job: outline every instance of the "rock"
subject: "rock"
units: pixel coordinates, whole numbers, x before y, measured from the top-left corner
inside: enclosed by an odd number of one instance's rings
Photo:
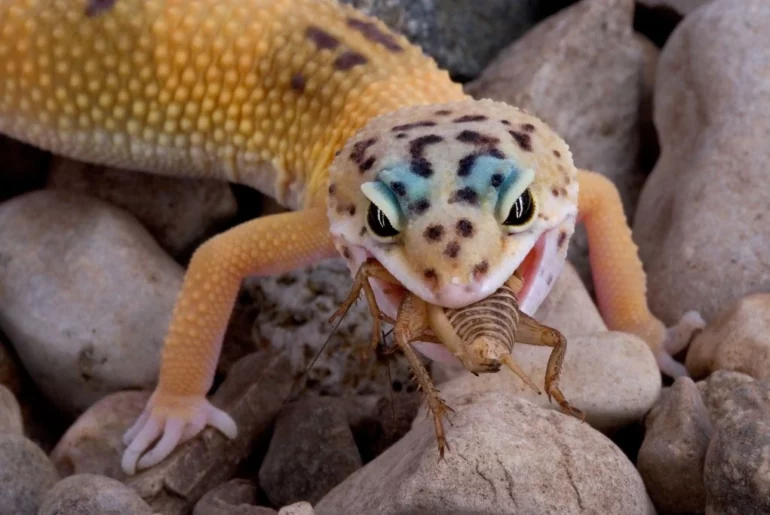
[[[88,164],[56,156],[53,161],[47,184],[48,188],[84,193],[125,209],[137,218],[158,241],[161,247],[177,258],[188,254],[203,241],[211,236],[236,214],[237,206],[235,198],[228,184],[223,181],[196,179],[182,179]]]
[[[568,143],[576,166],[602,173],[611,179],[619,189],[627,215],[631,218],[643,177],[638,171],[640,107],[644,57],[640,46],[634,38],[632,27],[634,0],[583,0],[548,18],[500,53],[480,76],[466,87],[467,92],[477,98],[490,98],[521,107],[544,120]],[[591,285],[585,230],[580,225],[570,244],[569,257],[586,283]]]
[[[590,335],[574,337],[569,340],[561,375],[560,387],[566,398],[573,406],[585,412],[587,422],[596,429],[609,433],[642,419],[659,397],[661,386],[660,374],[653,356],[647,345],[635,336],[618,332],[604,332]],[[508,369],[503,368],[499,372],[475,376],[467,372],[439,387],[440,394],[452,409],[459,398],[467,392],[477,393],[494,391],[526,399],[541,407],[560,410],[558,404],[549,402],[545,394],[537,395]],[[514,359],[539,388],[543,389],[545,372],[551,349],[516,343],[513,352]]]
[[[273,505],[281,506],[300,501],[317,502],[330,490],[362,466],[362,460],[347,421],[347,415],[339,399],[310,397],[286,406],[277,417],[271,442],[259,471],[259,484]]]
[[[270,508],[262,506],[256,506],[258,490],[256,485],[246,479],[234,479],[222,484],[205,494],[195,506],[192,515],[277,515],[276,511]]]
[[[292,505],[283,507],[278,513],[278,515],[316,515],[310,503],[302,501],[304,502],[293,503]]]
[[[83,410],[108,393],[123,389],[152,387],[157,379],[162,344],[184,271],[163,252],[153,239],[130,215],[105,203],[80,194],[44,190],[22,195],[0,205],[0,239],[3,243],[0,261],[0,325],[7,334],[25,367],[44,394],[61,409],[72,412]]]
[[[407,433],[423,399],[419,392],[406,393],[402,392],[379,398],[373,406],[366,406],[369,408],[366,413],[360,413],[352,421],[349,411],[348,421],[352,430],[363,463],[367,463],[378,456]]]
[[[690,344],[685,363],[691,375],[696,378],[702,378],[717,370],[723,369],[738,371],[759,379],[770,379],[770,294],[753,294],[745,297],[731,306],[710,323]]]
[[[767,413],[756,413],[744,419],[721,424],[714,435],[709,446],[705,461],[704,478],[707,494],[706,514],[733,515],[749,515],[770,513],[770,419]]]
[[[28,191],[42,187],[45,182],[50,158],[50,154],[39,149],[8,137],[0,135],[0,163],[4,164],[0,170],[0,202]]]
[[[450,423],[444,423],[450,448],[443,460],[439,460],[433,421],[418,415],[410,432],[397,443],[335,488],[314,507],[319,515],[346,513],[387,514],[438,513],[451,515],[463,513],[618,513],[631,514],[654,513],[641,479],[630,461],[608,438],[572,417],[534,406],[529,402],[501,392],[466,393],[455,399]]]
[[[73,423],[59,441],[50,456],[59,473],[63,477],[75,474],[96,474],[122,481],[127,478],[120,465],[121,456],[125,446],[122,440],[123,435],[141,413],[150,395],[149,391],[122,391],[108,395],[94,404]]]
[[[4,385],[13,393],[17,395],[20,393],[22,380],[15,360],[6,346],[7,343],[1,332],[0,335],[0,385]]]
[[[225,371],[230,363],[251,352],[280,352],[292,360],[291,377],[310,391],[331,396],[368,395],[387,395],[391,390],[391,383],[410,384],[411,371],[401,352],[385,357],[379,352],[369,352],[369,343],[372,332],[371,316],[365,303],[359,302],[353,305],[336,330],[328,321],[331,316],[345,300],[352,286],[352,278],[342,258],[326,260],[285,274],[246,279],[236,304],[228,337],[228,343],[220,360],[220,368]],[[362,359],[362,350],[367,352],[366,359]],[[328,336],[330,340],[321,351]]]
[[[38,515],[121,515],[125,514],[138,515],[153,515],[151,508],[132,490],[116,480],[102,476],[91,474],[78,474],[67,477],[58,483],[46,494]]]
[[[14,395],[8,388],[0,384],[0,434],[7,433],[23,435],[23,426],[21,410],[19,404]]]
[[[6,433],[0,433],[0,491],[0,515],[36,514],[44,495],[59,479],[53,466],[43,451],[37,446],[22,435]]]
[[[770,203],[770,190],[767,186],[766,164],[770,158],[770,150],[765,141],[770,129],[770,98],[766,93],[770,83],[770,54],[756,50],[770,47],[770,3],[763,0],[732,1],[715,0],[686,17],[671,37],[661,53],[655,99],[655,120],[661,143],[661,155],[641,194],[633,229],[648,276],[648,298],[653,311],[667,324],[673,324],[688,310],[698,310],[707,321],[750,292],[770,291],[770,234],[767,230],[767,207]]]
[[[658,8],[669,9],[674,11],[682,16],[686,16],[700,7],[710,2],[712,0],[636,0],[642,5],[646,7],[655,9]]]
[[[665,513],[701,513],[705,510],[706,494],[703,479],[703,470],[706,453],[713,430],[709,420],[709,416],[698,389],[690,378],[680,377],[674,383],[667,395],[653,409],[646,419],[646,433],[637,458],[637,466],[650,496],[658,510]]]
[[[186,515],[203,495],[233,476],[239,464],[259,445],[265,445],[264,436],[275,416],[290,393],[292,385],[289,360],[284,356],[271,357],[254,354],[245,357],[231,368],[227,377],[211,399],[212,404],[226,411],[237,422],[238,436],[232,441],[212,427],[208,427],[197,437],[181,445],[162,462],[130,479],[127,484],[149,503],[155,512],[161,512],[165,515]]]
[[[487,0],[483,2],[458,2],[454,0],[433,0],[425,2],[416,2],[408,0],[342,0],[342,3],[351,4],[366,13],[382,20],[392,29],[405,35],[408,39],[422,48],[424,52],[435,58],[441,67],[449,70],[452,75],[463,77],[473,77],[479,74],[493,57],[510,42],[522,35],[539,20],[547,3],[536,0]]]
[[[736,372],[719,370],[713,373],[707,380],[701,381],[698,385],[711,418],[712,424],[716,427],[726,423],[733,424],[750,417],[757,413],[770,413],[770,383],[763,381],[757,381],[749,376]]]
[[[645,174],[650,172],[654,167],[660,152],[657,132],[654,125],[654,94],[660,50],[651,40],[639,33],[635,33],[634,38],[642,53],[643,60],[641,92],[639,115],[640,147],[639,158],[639,166]]]

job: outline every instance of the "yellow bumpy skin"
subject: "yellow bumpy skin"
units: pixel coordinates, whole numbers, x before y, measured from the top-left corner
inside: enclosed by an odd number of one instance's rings
[[[180,177],[210,177],[251,185],[297,212],[256,219],[219,235],[200,247],[191,260],[165,342],[159,384],[144,412],[127,433],[123,467],[127,474],[159,462],[181,442],[211,424],[232,438],[237,430],[231,418],[206,400],[233,302],[243,276],[279,273],[335,255],[335,248],[352,264],[373,256],[403,284],[379,296],[403,295],[403,286],[430,303],[459,307],[492,292],[517,268],[526,281],[521,307],[529,313],[539,304],[563,264],[575,220],[580,186],[580,206],[591,226],[591,243],[619,239],[591,258],[595,276],[613,287],[598,289],[603,310],[622,329],[639,330],[637,313],[643,313],[650,346],[660,350],[663,332],[647,309],[642,287],[623,288],[644,282],[644,275],[609,189],[597,181],[580,181],[565,144],[540,121],[504,104],[470,100],[434,62],[378,21],[331,0],[117,0],[0,0],[0,132],[73,159]],[[613,317],[619,309],[630,316]]]

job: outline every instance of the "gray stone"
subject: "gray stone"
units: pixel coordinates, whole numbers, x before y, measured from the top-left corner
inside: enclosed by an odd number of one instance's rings
[[[454,401],[451,423],[444,423],[450,448],[440,460],[432,419],[419,414],[410,433],[334,489],[315,506],[317,514],[362,513],[369,515],[439,513],[449,515],[475,513],[513,514],[518,513],[558,513],[563,514],[596,513],[654,514],[642,481],[631,462],[608,438],[572,417],[534,406],[529,402],[501,392],[467,393]]]
[[[652,8],[666,8],[674,11],[683,16],[686,16],[700,7],[710,2],[712,0],[636,0],[642,5]]]
[[[244,479],[233,479],[216,487],[203,496],[195,506],[192,515],[277,515],[276,511],[270,508],[262,506],[256,506],[257,501],[258,489],[254,483]]]
[[[278,513],[278,515],[315,515],[314,511],[311,504],[303,501],[288,506],[282,507]]]
[[[698,385],[710,415],[714,428],[726,423],[732,424],[753,416],[758,413],[770,414],[770,382],[764,381],[757,381],[744,374],[730,371],[720,370],[713,373],[707,380],[699,382]]]
[[[750,292],[770,291],[770,235],[767,229],[767,207],[770,203],[770,190],[767,186],[767,163],[770,159],[770,148],[766,143],[770,127],[770,74],[770,53],[756,50],[770,47],[770,3],[764,0],[714,0],[686,17],[671,36],[661,53],[655,99],[655,121],[660,136],[661,156],[643,189],[634,221],[634,234],[648,277],[648,298],[653,310],[668,325],[673,324],[688,310],[697,310],[708,321]]]
[[[36,514],[44,495],[59,479],[55,469],[49,459],[41,449],[22,435],[5,433],[0,435],[0,486],[0,515],[19,515]]]
[[[122,208],[134,215],[157,240],[161,247],[174,256],[181,256],[190,252],[205,239],[211,236],[235,215],[238,206],[229,184],[224,181],[186,178],[182,179],[89,164],[57,156],[53,161],[47,184],[48,188],[78,192],[90,195]]]
[[[7,334],[25,367],[43,393],[62,410],[73,412],[83,410],[108,393],[129,388],[150,388],[157,380],[161,347],[176,296],[181,286],[183,271],[130,215],[101,201],[80,194],[43,190],[16,197],[0,205],[0,285],[0,325]]]
[[[5,433],[9,433],[23,435],[23,424],[20,406],[13,393],[0,383],[0,434]]]
[[[510,42],[522,35],[538,21],[544,2],[537,0],[486,0],[482,2],[459,2],[455,0],[425,0],[417,2],[410,0],[342,0],[343,3],[351,4],[366,13],[380,19],[395,31],[403,34],[410,40],[436,59],[440,66],[461,77],[474,77],[480,73],[492,58]]]
[[[46,494],[38,515],[154,515],[153,510],[133,490],[116,480],[102,476],[91,474],[77,474],[68,477],[59,482]]]
[[[647,417],[645,437],[638,454],[637,466],[650,496],[658,510],[665,513],[700,513],[704,511],[706,502],[705,486],[703,482],[703,470],[706,453],[713,430],[709,419],[709,415],[696,385],[690,378],[680,377]]]
[[[704,478],[707,494],[706,513],[710,515],[757,515],[770,513],[770,418],[767,413],[755,412],[752,416],[721,424],[712,438],[705,461]]]
[[[694,339],[690,345],[685,363],[691,375],[696,378],[702,378],[717,370],[732,370],[744,373],[758,379],[770,379],[770,294],[764,293],[746,296],[721,313],[698,335]]]
[[[127,428],[131,426],[141,413],[151,395],[149,391],[121,391],[106,396],[91,406],[71,425],[60,439],[51,453],[50,457],[62,477],[74,474],[96,474],[122,481],[127,478],[120,464],[121,457],[124,447],[123,436]]]
[[[300,501],[317,502],[330,490],[362,466],[362,460],[347,421],[347,415],[341,401],[337,399],[310,397],[286,406],[277,417],[274,432],[266,455],[259,471],[260,486],[274,505],[281,506]]]

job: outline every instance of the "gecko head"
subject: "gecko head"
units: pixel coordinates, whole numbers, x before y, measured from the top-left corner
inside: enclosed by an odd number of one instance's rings
[[[573,232],[577,211],[577,174],[567,145],[541,121],[509,105],[488,100],[465,100],[446,104],[413,106],[376,118],[349,140],[330,166],[327,212],[337,247],[354,274],[364,260],[374,258],[407,289],[430,304],[451,308],[464,307],[493,293],[518,269],[525,283],[518,300],[524,312],[533,312],[549,291],[566,258],[567,243]],[[383,288],[397,298],[397,288]]]

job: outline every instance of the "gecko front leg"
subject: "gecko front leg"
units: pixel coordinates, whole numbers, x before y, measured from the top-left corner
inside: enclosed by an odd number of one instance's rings
[[[205,395],[211,387],[224,333],[242,279],[249,275],[264,275],[282,273],[337,254],[328,229],[328,221],[325,209],[316,208],[264,217],[244,223],[207,241],[194,253],[188,268],[164,344],[159,382],[145,409],[136,422],[125,434],[124,440],[127,445],[121,464],[126,474],[133,475],[137,468],[146,468],[158,463],[171,453],[179,443],[196,435],[207,425],[212,425],[231,439],[237,435],[237,426],[228,414],[210,404]],[[150,451],[144,453],[160,435],[160,439]]]
[[[674,327],[667,329],[661,321],[649,311],[646,296],[646,276],[624,214],[619,194],[611,181],[598,173],[580,170],[578,174],[579,188],[579,216],[588,231],[589,256],[599,309],[609,329],[635,334],[645,340],[655,355],[660,370],[672,377],[687,375],[686,368],[671,357],[686,347],[695,331],[704,327],[704,322],[698,313],[693,311],[686,313]]]

